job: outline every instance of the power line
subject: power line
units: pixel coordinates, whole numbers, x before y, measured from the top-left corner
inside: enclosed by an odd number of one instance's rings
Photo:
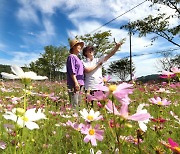
[[[180,48],[173,48],[175,49],[162,50],[163,51],[152,52],[141,54],[135,54],[131,56],[134,57],[146,55],[157,54],[155,53],[159,54],[157,53],[162,53],[170,51],[180,50]],[[129,56],[125,57],[123,58],[129,58]]]
[[[113,21],[114,21],[118,18],[129,12],[137,7],[141,5],[145,2],[146,2],[146,0],[142,2],[137,5],[129,10],[120,15],[113,19],[104,24],[96,29],[90,32],[91,33],[93,33],[99,29],[100,29],[106,25],[107,25]]]
[[[107,25],[112,22],[114,21],[125,14],[131,11],[137,7],[141,5],[146,2],[146,0],[142,2],[132,8],[118,16],[109,21],[101,26],[90,32],[89,34],[93,33],[98,30],[105,26],[106,25]],[[68,47],[70,45],[67,45],[64,47]]]
[[[141,56],[154,54],[162,53],[170,51],[180,50],[180,48],[174,48],[172,49],[171,47],[170,49],[164,50],[153,52],[146,53],[142,54],[135,54],[131,56],[133,57]],[[120,59],[125,59],[131,57],[129,56],[127,56]],[[106,65],[111,62],[106,62],[105,66]],[[113,62],[117,61],[118,60],[114,60]]]

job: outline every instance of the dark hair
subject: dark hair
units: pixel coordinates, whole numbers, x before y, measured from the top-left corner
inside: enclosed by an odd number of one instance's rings
[[[83,49],[83,54],[86,58],[86,53],[89,49],[90,50],[94,51],[94,47],[92,46],[88,46]]]

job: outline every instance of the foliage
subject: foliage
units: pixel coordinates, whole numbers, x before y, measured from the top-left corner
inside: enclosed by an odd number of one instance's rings
[[[130,74],[130,61],[127,57],[126,59],[123,59],[113,62],[109,65],[108,72],[110,74],[114,74],[120,79],[123,81],[125,81]],[[132,74],[135,70],[135,67],[132,62]]]
[[[162,58],[157,61],[157,65],[156,66],[160,73],[162,70],[171,71],[169,70],[173,67],[180,67],[180,55],[178,55],[174,56],[171,52],[162,52],[162,57],[164,58]]]
[[[172,57],[171,62],[175,65],[173,66],[180,67],[180,54],[178,55],[176,55],[173,59]]]
[[[153,4],[159,3],[165,5],[166,5],[171,8],[176,10],[176,14],[171,15],[171,14],[160,13],[156,16],[154,16],[150,15],[142,20],[138,20],[131,23],[129,23],[120,27],[128,30],[133,31],[133,33],[138,32],[139,32],[139,37],[145,36],[148,34],[153,33],[157,35],[157,37],[153,37],[152,40],[152,42],[156,40],[159,37],[161,37],[165,39],[175,45],[179,47],[180,47],[180,46],[174,39],[176,35],[179,35],[180,31],[180,25],[174,26],[173,28],[169,26],[169,19],[172,18],[180,18],[180,12],[178,8],[178,0],[174,1],[169,1],[171,0],[165,1],[167,0],[153,0]]]
[[[154,3],[152,4],[157,4],[155,3],[160,4],[162,4],[167,6],[171,8],[172,9],[176,10],[176,14],[177,12],[180,16],[180,9],[179,11],[178,5],[180,1],[178,0],[148,0]]]
[[[77,36],[77,38],[81,39],[83,42],[84,40],[85,46],[90,45],[95,47],[95,57],[100,57],[105,54],[109,53],[110,49],[113,47],[113,43],[109,41],[110,35],[111,37],[111,32],[109,31],[105,31],[103,32],[99,31],[99,32],[92,34],[87,34],[83,36]]]
[[[52,46],[47,46],[43,49],[45,49],[45,53],[41,54],[42,57],[38,58],[39,59],[34,62],[31,62],[30,65],[30,69],[33,71],[38,73],[38,74],[47,76],[51,79],[55,79],[56,76],[60,69],[62,69],[66,61],[68,54],[68,49],[67,51],[66,47],[57,47],[50,45]]]
[[[10,73],[11,71],[11,69],[9,65],[4,65],[0,64],[0,72],[5,72]],[[1,78],[1,73],[0,76]]]

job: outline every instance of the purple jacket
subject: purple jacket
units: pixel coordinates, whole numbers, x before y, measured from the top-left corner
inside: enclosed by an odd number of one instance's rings
[[[82,85],[84,85],[84,67],[82,62],[76,55],[72,54],[70,54],[67,59],[66,65],[67,71],[67,84],[68,86],[73,87],[75,86],[71,76],[73,74],[75,74],[79,84]]]

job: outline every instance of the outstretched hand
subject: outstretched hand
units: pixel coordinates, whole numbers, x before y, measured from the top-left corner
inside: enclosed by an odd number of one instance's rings
[[[123,38],[122,40],[117,43],[114,37],[114,42],[117,47],[119,47],[123,44],[125,43],[126,39],[127,38]]]

